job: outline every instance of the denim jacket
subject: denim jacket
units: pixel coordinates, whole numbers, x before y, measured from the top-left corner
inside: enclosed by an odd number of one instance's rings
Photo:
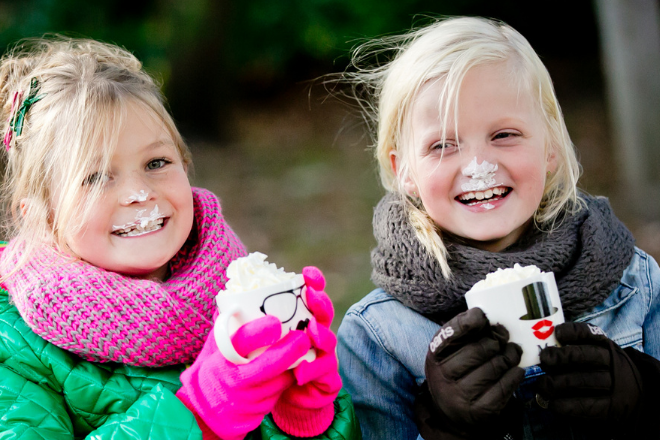
[[[364,439],[390,440],[421,439],[414,421],[413,406],[418,386],[425,380],[424,366],[428,345],[439,326],[401,303],[381,289],[376,289],[348,310],[338,331],[338,354],[340,362],[340,371],[345,387],[352,396],[356,412],[360,421]],[[575,320],[594,324],[602,328],[610,338],[622,347],[633,347],[660,360],[660,270],[655,260],[644,252],[637,249],[619,284],[604,302]],[[581,438],[563,423],[553,423],[553,414],[530,403],[534,395],[531,385],[542,372],[538,366],[526,368],[525,379],[514,395],[525,404],[523,432],[525,439],[550,439]]]

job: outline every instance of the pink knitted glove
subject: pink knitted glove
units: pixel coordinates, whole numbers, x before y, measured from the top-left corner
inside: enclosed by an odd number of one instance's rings
[[[334,310],[330,299],[324,291],[325,280],[320,270],[315,267],[304,267],[303,274],[307,288],[307,305],[314,316],[310,321],[306,331],[316,351],[316,358],[312,363],[304,361],[294,369],[297,384],[283,392],[272,413],[275,423],[285,432],[297,437],[311,437],[324,433],[334,420],[334,401],[340,391],[342,384],[338,371],[338,363],[335,349],[337,342],[336,336],[329,328],[334,315]]]
[[[276,316],[266,316],[241,326],[231,340],[239,355],[245,356],[259,347],[270,346],[268,349],[248,363],[239,365],[227,361],[218,350],[214,337],[215,332],[211,331],[200,354],[193,364],[180,375],[182,386],[176,396],[195,414],[205,440],[219,437],[224,440],[242,440],[245,435],[259,426],[264,416],[271,412],[282,392],[295,382],[294,375],[288,368],[298,359],[308,352],[311,346],[308,336],[302,331],[291,331],[285,337],[278,341],[281,335],[281,323]]]

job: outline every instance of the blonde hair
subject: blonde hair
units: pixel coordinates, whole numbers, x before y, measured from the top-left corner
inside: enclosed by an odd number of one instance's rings
[[[431,80],[439,80],[442,86],[439,101],[444,133],[446,129],[448,114],[456,113],[458,91],[466,74],[472,67],[492,63],[508,63],[519,89],[531,93],[544,119],[549,149],[556,155],[557,169],[546,181],[543,198],[534,216],[536,226],[551,230],[563,214],[580,209],[583,203],[578,194],[577,183],[581,170],[557,100],[549,73],[527,40],[517,31],[503,23],[483,18],[461,17],[434,21],[430,24],[406,34],[373,40],[358,47],[353,51],[352,68],[343,75],[351,85],[371,129],[382,183],[385,188],[400,195],[408,213],[408,218],[419,240],[428,252],[438,260],[445,278],[449,278],[451,273],[447,260],[447,252],[438,229],[419,201],[407,196],[402,184],[408,178],[414,179],[410,167],[411,152],[406,150],[403,134],[410,121],[411,108],[421,87]],[[391,153],[398,155],[397,176],[391,168]],[[390,56],[384,63],[378,63],[378,59]]]
[[[94,203],[101,197],[101,185],[84,188],[82,183],[92,172],[107,173],[118,136],[118,132],[129,105],[137,105],[161,120],[171,136],[186,166],[191,162],[190,153],[166,108],[158,84],[142,68],[140,61],[128,51],[116,46],[86,39],[74,39],[58,36],[47,37],[21,41],[0,60],[0,118],[3,135],[9,128],[9,119],[14,93],[27,91],[33,78],[37,80],[42,98],[30,107],[26,114],[21,135],[14,140],[8,149],[2,193],[3,206],[6,217],[3,226],[5,239],[12,239],[17,244],[10,249],[22,254],[15,267],[3,268],[3,274],[12,273],[25,262],[36,247],[45,244],[70,253],[66,246],[66,236],[80,230],[80,224],[88,218]],[[2,260],[8,262],[16,259],[8,257]]]

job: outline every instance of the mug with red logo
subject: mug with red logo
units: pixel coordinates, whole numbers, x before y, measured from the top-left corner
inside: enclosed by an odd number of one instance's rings
[[[478,290],[468,291],[465,296],[468,308],[479,307],[485,313],[491,324],[499,323],[509,331],[510,341],[518,344],[524,349],[519,367],[526,367],[539,364],[539,353],[545,347],[559,345],[556,340],[554,332],[555,326],[564,322],[564,317],[558,291],[553,273],[542,272],[528,278]]]

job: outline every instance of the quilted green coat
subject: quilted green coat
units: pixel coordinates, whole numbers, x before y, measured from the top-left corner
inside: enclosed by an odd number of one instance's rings
[[[31,331],[14,306],[9,304],[7,290],[0,288],[0,439],[37,439],[41,440],[78,439],[118,440],[131,439],[201,439],[202,435],[193,415],[174,395],[180,386],[179,375],[185,366],[175,366],[163,368],[142,368],[113,363],[104,364],[88,362],[46,341]],[[359,440],[361,436],[350,398],[346,393],[341,393],[335,402],[336,416],[332,425],[319,439]],[[270,417],[266,417],[259,428],[247,437],[252,440],[265,439],[283,440],[290,438],[276,427]]]

